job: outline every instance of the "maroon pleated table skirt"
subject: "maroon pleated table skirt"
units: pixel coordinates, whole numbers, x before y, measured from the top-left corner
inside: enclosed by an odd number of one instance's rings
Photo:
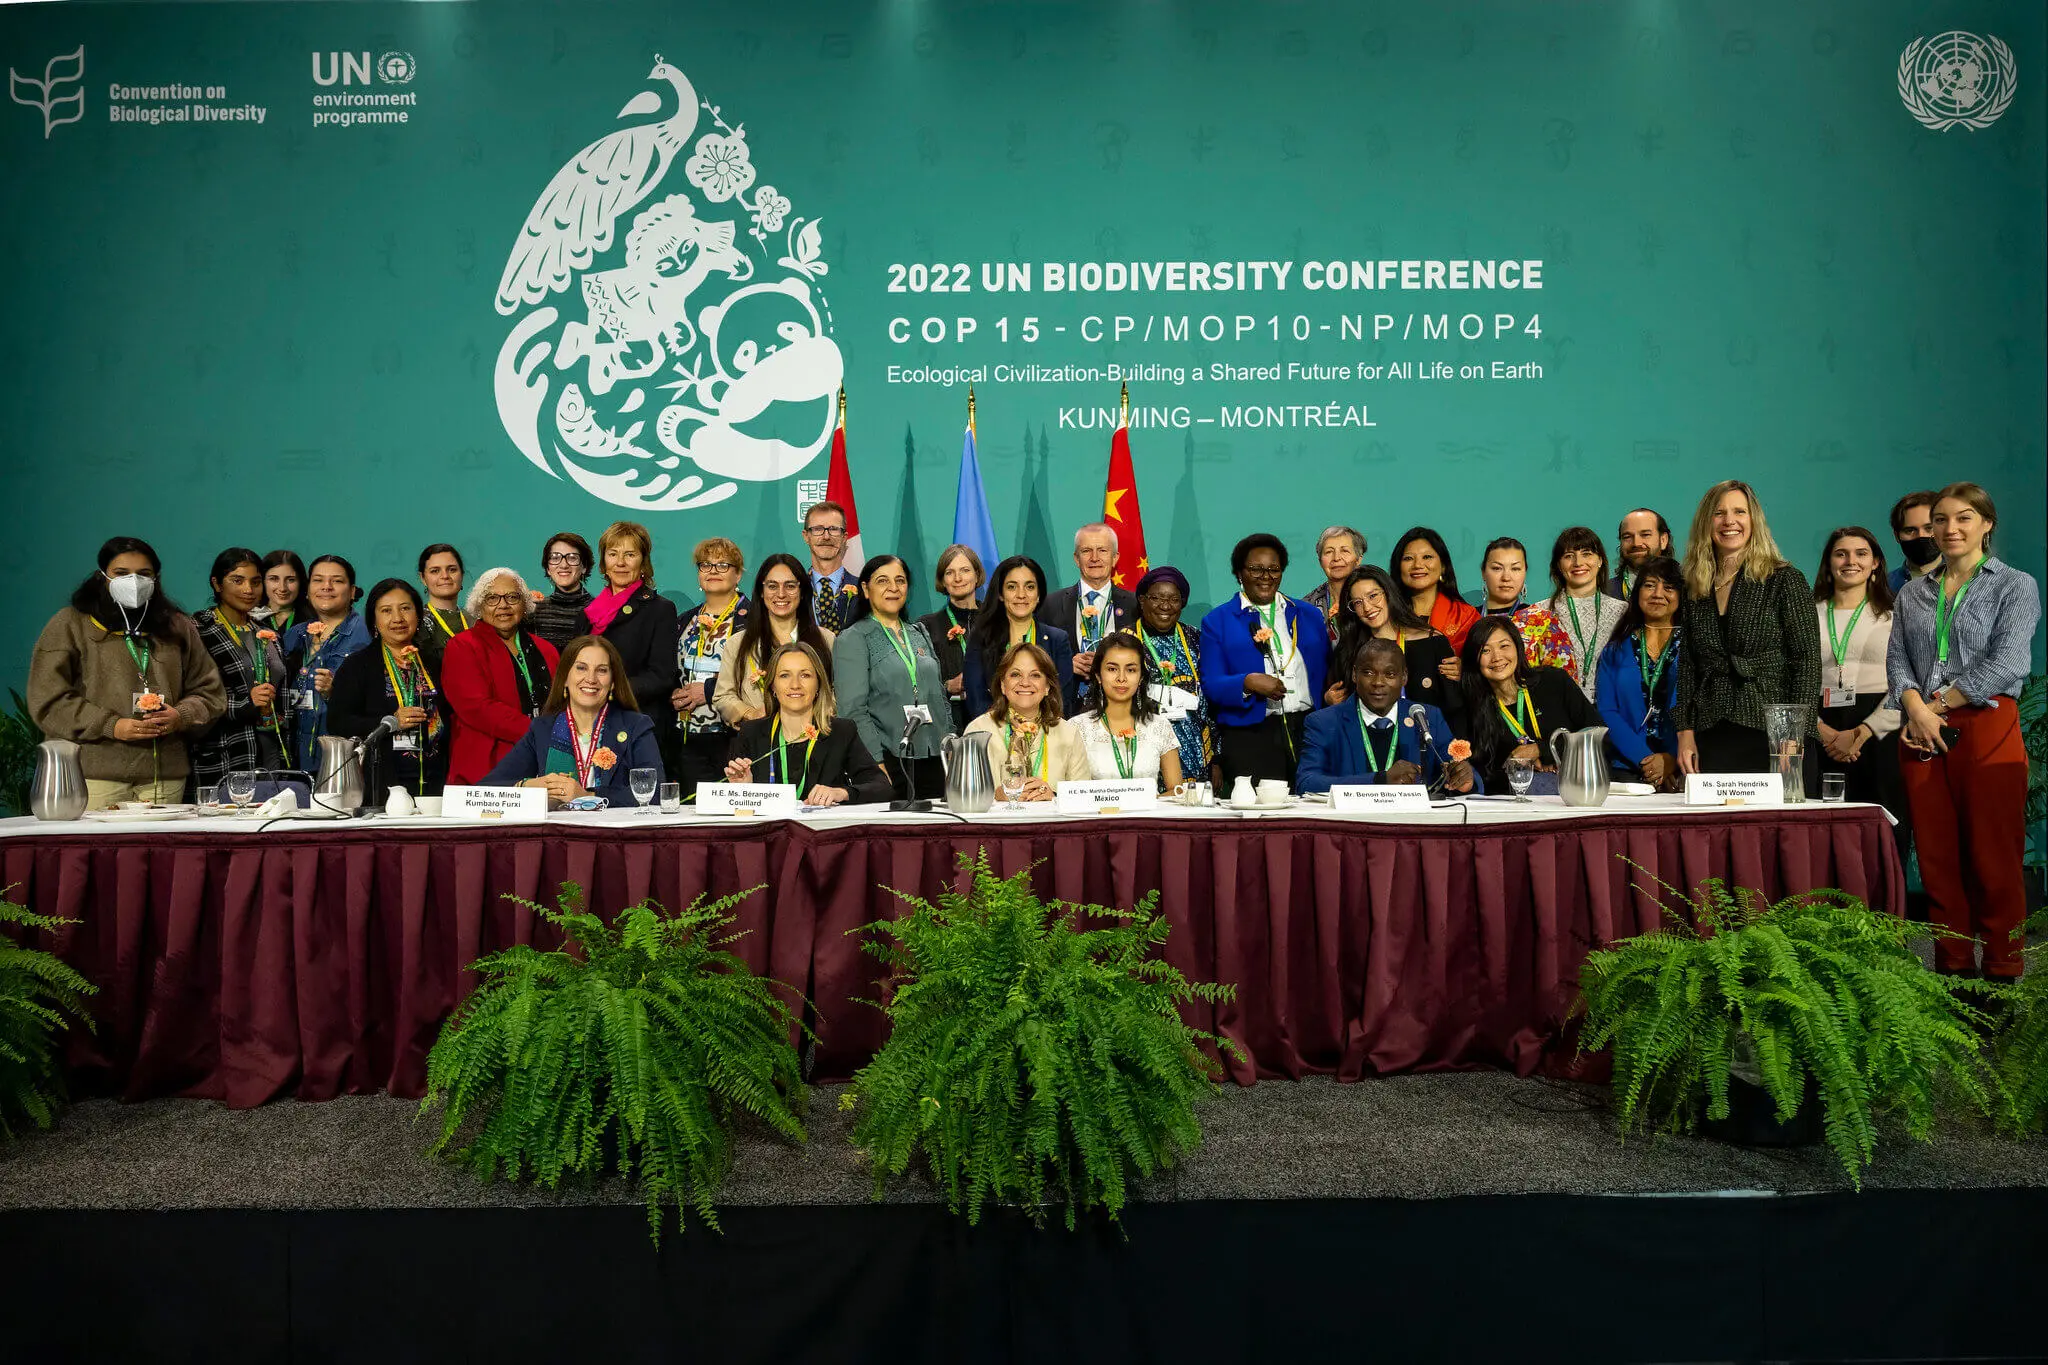
[[[1835,886],[1896,914],[1904,911],[1904,876],[1880,808],[1811,806],[1746,812],[1645,811],[1459,827],[1279,817],[1250,820],[1127,818],[968,824],[747,822],[690,826],[294,827],[266,832],[15,834],[0,840],[6,884],[38,913],[78,920],[43,940],[95,983],[96,1033],[75,1032],[71,1059],[79,1088],[130,1097],[207,1096],[237,1107],[382,1090],[416,1097],[440,1024],[475,980],[467,964],[509,943],[555,944],[552,928],[508,896],[551,902],[560,882],[577,881],[606,913],[649,896],[671,907],[758,886],[738,907],[738,955],[812,1001],[817,1080],[849,1076],[883,1039],[878,960],[861,949],[858,926],[902,913],[893,889],[927,895],[960,879],[956,856],[981,846],[1002,875],[1030,866],[1041,895],[1125,907],[1152,890],[1173,928],[1164,955],[1189,978],[1234,984],[1233,1002],[1189,1007],[1189,1022],[1234,1039],[1250,1059],[1230,1063],[1231,1078],[1371,1075],[1480,1065],[1531,1072],[1560,1048],[1579,963],[1590,949],[1658,925],[1652,878],[1686,889],[1711,876],[1770,895]]]

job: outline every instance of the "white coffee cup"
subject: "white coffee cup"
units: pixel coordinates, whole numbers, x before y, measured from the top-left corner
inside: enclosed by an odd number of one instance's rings
[[[1262,805],[1276,805],[1284,803],[1288,795],[1289,789],[1287,781],[1276,779],[1264,779],[1257,782],[1257,802]]]
[[[418,814],[423,816],[438,817],[443,814],[443,796],[422,796],[415,799],[415,804]]]

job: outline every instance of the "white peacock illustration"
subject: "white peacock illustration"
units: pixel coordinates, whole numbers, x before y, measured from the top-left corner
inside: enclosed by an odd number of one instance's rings
[[[733,496],[740,482],[778,481],[800,471],[826,446],[835,420],[833,397],[844,375],[841,353],[831,338],[818,219],[793,216],[790,199],[758,178],[743,126],[730,126],[679,69],[657,56],[645,89],[618,116],[638,120],[589,144],[558,170],[530,212],[507,260],[496,295],[496,311],[516,319],[498,354],[493,377],[499,416],[515,445],[537,467],[615,505],[649,512],[702,507]],[[586,314],[565,321],[552,299],[577,284]],[[680,157],[684,188],[655,196]],[[684,156],[703,115],[713,124]],[[615,251],[618,224],[630,214],[622,251]]]

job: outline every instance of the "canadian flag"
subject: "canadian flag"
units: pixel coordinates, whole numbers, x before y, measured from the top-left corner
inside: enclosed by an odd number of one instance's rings
[[[826,498],[842,507],[846,516],[847,544],[843,562],[847,573],[858,575],[864,567],[864,556],[854,495],[846,453],[845,407],[842,393],[837,426],[833,434],[827,485]]]

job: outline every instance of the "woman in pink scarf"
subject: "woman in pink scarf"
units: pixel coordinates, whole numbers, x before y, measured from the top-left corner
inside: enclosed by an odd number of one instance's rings
[[[604,636],[619,652],[635,697],[667,699],[677,686],[678,613],[674,604],[655,591],[650,536],[646,528],[637,522],[619,521],[608,527],[599,540],[599,566],[607,585],[583,609],[589,633]],[[675,727],[673,707],[645,702],[647,713],[655,721],[657,738],[667,754]]]

